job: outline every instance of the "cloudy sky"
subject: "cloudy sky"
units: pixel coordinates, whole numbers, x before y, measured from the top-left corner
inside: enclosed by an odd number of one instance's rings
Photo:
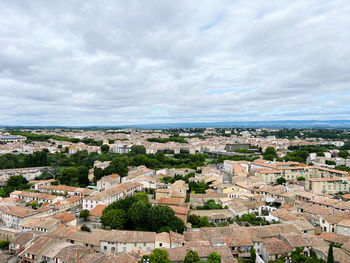
[[[0,125],[105,125],[159,123],[261,120],[321,120],[350,120],[350,1],[327,0],[273,1],[244,0],[240,1],[203,0],[193,1],[184,0],[94,1],[0,0]]]

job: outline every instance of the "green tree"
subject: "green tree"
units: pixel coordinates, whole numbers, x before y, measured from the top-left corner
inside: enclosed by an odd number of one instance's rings
[[[184,222],[179,218],[175,216],[168,222],[168,225],[172,231],[179,233],[183,234],[182,233],[184,232],[185,228]]]
[[[200,227],[206,227],[210,226],[209,220],[208,216],[204,216],[200,218]]]
[[[121,209],[113,209],[106,212],[103,211],[101,218],[100,217],[101,222],[104,226],[108,226],[112,229],[124,229],[124,227],[127,221],[127,215],[125,211]]]
[[[333,244],[331,243],[329,247],[327,259],[327,263],[334,263],[333,248]]]
[[[129,162],[128,158],[125,156],[119,156],[121,157],[117,157],[112,160],[110,166],[105,169],[108,169],[109,167],[111,173],[116,173],[120,175],[122,177],[127,176],[128,172],[128,168]]]
[[[131,148],[131,153],[136,155],[141,154],[146,154],[146,148],[142,145],[133,145]]]
[[[166,250],[156,249],[155,249],[152,254],[149,255],[149,263],[171,263],[168,252]]]
[[[79,218],[84,218],[85,221],[87,221],[89,216],[89,210],[85,209],[81,211],[79,215]]]
[[[149,222],[148,218],[151,207],[151,203],[141,202],[140,201],[131,205],[130,209],[128,211],[128,216],[132,225],[133,229],[143,231],[147,230],[149,226]]]
[[[325,156],[324,152],[317,152],[316,155],[320,157],[324,157]]]
[[[286,184],[286,179],[282,177],[280,177],[276,179],[276,183],[280,185],[284,184],[285,182]]]
[[[82,230],[80,231],[91,232],[90,228],[84,224],[85,225],[82,225],[80,229]]]
[[[256,261],[256,250],[253,248],[250,252],[250,259],[251,263],[255,263]]]
[[[338,154],[338,156],[345,159],[349,157],[350,155],[348,151],[346,150],[340,150]]]
[[[220,254],[219,254],[216,252],[212,252],[211,254],[210,252],[208,259],[208,263],[221,263],[221,258]]]
[[[305,177],[303,176],[299,176],[298,178],[297,176],[297,181],[305,181]]]
[[[197,251],[190,249],[192,250],[188,250],[185,257],[184,262],[185,263],[196,263],[200,262],[200,258],[197,252]]]
[[[274,159],[278,157],[277,153],[274,147],[267,147],[263,155],[264,159],[267,160],[273,161]]]
[[[157,205],[151,207],[149,214],[150,226],[151,224],[152,228],[153,231],[157,231],[159,229],[164,226],[167,226],[169,221],[174,218],[175,214],[173,210],[169,207],[167,206]]]
[[[100,149],[101,147],[101,152],[104,154],[108,153],[110,149],[110,146],[106,144],[105,144],[101,145]]]
[[[139,192],[141,193],[137,193],[133,195],[138,201],[144,202],[148,203],[149,201],[149,200],[148,196],[146,192]]]
[[[188,219],[187,221],[192,224],[192,227],[199,227],[200,225],[200,218],[201,220],[200,216],[193,214],[192,215],[188,215]]]

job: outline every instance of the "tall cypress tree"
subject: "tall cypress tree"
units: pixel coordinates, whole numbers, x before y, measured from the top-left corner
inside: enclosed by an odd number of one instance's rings
[[[331,243],[329,247],[327,261],[327,263],[334,263],[333,248],[333,244]]]

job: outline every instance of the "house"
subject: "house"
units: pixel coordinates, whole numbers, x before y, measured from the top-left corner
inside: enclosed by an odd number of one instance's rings
[[[40,193],[24,191],[14,191],[10,193],[10,197],[12,197],[22,199],[26,202],[34,201],[39,204],[42,203],[48,203],[52,204],[59,201],[64,199],[64,197],[55,195]]]
[[[284,256],[290,256],[293,250],[286,242],[280,239],[274,237],[272,238],[268,238],[263,240],[262,243],[262,257],[265,262],[267,262],[271,260],[277,260],[279,257]]]
[[[171,243],[169,233],[165,232],[160,233],[156,234],[155,239],[155,248],[169,248],[171,247]]]
[[[39,217],[35,217],[27,218],[23,219],[21,226],[20,224],[20,229],[24,231],[37,231],[46,233],[50,233],[57,229],[58,228],[60,224],[60,220],[56,218],[52,217],[45,217],[41,216]]]
[[[9,246],[9,250],[13,253],[17,253],[23,250],[31,240],[38,236],[44,235],[44,233],[43,232],[33,231],[26,231],[21,233],[18,236],[12,240]]]
[[[17,206],[7,205],[3,205],[1,206],[0,207],[0,221],[5,227],[12,228],[19,230],[21,225],[22,225],[24,219],[27,218],[34,216],[39,214],[40,213],[36,210],[29,208]]]
[[[336,226],[336,234],[347,236],[349,236],[350,238],[350,219],[343,219],[337,223]]]
[[[113,174],[102,177],[100,180],[97,181],[97,189],[100,191],[105,190],[121,183],[121,180],[120,175],[116,174]]]
[[[64,224],[66,226],[76,226],[77,222],[77,218],[73,215],[70,213],[65,212],[61,212],[61,213],[56,214],[56,218],[60,220],[62,224]]]
[[[130,252],[134,250],[140,250],[151,251],[155,249],[156,232],[132,231],[110,230],[112,231],[105,231],[104,235],[101,238],[100,246],[100,250],[104,253],[108,254],[112,254],[124,252]]]
[[[96,192],[93,194],[89,196],[84,197],[83,200],[83,209],[86,209],[91,210],[96,206],[99,204],[106,205],[108,205],[116,201],[117,201],[126,196],[130,196],[137,192],[140,192],[142,189],[142,185],[138,183],[129,182],[125,182],[127,183],[120,184],[107,189],[100,192]]]
[[[58,212],[60,213],[65,212],[71,212],[73,213],[82,208],[83,199],[79,196],[71,196],[71,197],[55,203],[54,205],[58,208]]]
[[[225,242],[226,244],[230,249],[234,257],[239,257],[241,258],[246,257],[250,257],[250,252],[254,245],[252,239],[248,236],[247,236],[240,234],[236,235],[225,238]]]
[[[95,206],[91,211],[90,209],[89,216],[89,221],[98,223],[100,222],[100,218],[102,215],[103,210],[108,206],[106,205],[98,204],[100,205]]]

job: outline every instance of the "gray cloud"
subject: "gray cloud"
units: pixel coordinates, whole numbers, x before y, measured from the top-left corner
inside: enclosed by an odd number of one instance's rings
[[[177,1],[112,1],[108,0],[92,1],[0,1],[0,124],[70,125],[152,123],[206,121],[271,120],[296,119],[350,119],[350,74],[350,34],[347,30],[350,26],[350,4],[346,1],[269,1],[265,2],[249,1]]]

